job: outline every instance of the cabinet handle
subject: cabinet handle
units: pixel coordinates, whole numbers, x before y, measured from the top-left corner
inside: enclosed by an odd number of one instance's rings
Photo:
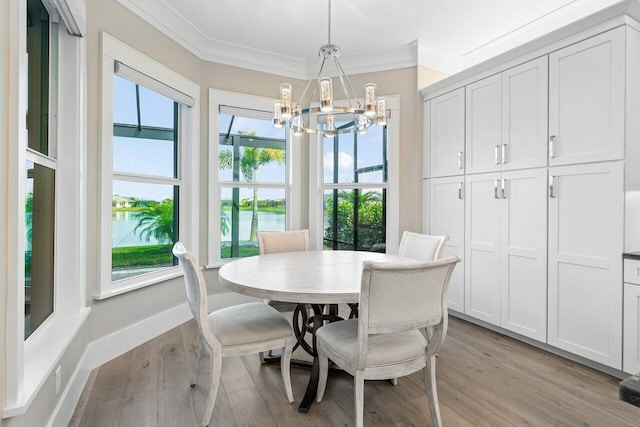
[[[496,179],[494,182],[494,197],[495,199],[499,199],[500,198],[498,193],[498,189],[499,181],[501,180]]]
[[[458,199],[462,200],[463,198],[463,182],[459,182],[458,185]]]
[[[556,155],[555,151],[556,139],[556,135],[551,135],[549,138],[549,158],[554,158]]]
[[[503,144],[502,146],[501,155],[501,163],[503,164],[507,163],[507,159],[506,161],[507,155],[507,144]]]
[[[556,198],[557,196],[555,192],[555,187],[554,183],[555,179],[555,176],[551,175],[549,177],[549,197],[552,198]]]
[[[463,169],[463,151],[458,151],[457,156],[457,165],[458,169]]]
[[[502,179],[501,184],[501,195],[502,199],[506,199],[506,179]]]
[[[494,148],[494,158],[495,164],[500,164],[499,156],[500,146],[501,145],[496,145]]]

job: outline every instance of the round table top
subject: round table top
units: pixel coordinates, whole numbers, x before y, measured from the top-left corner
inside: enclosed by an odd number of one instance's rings
[[[334,303],[358,303],[361,284],[362,262],[366,260],[389,262],[416,262],[408,258],[382,253],[355,251],[301,251],[261,255],[239,259],[225,264],[219,271],[219,279],[221,283],[236,292],[250,296],[288,302],[325,304]]]

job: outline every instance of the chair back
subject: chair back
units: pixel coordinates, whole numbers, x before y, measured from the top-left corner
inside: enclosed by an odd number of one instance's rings
[[[356,368],[364,366],[366,361],[369,335],[400,332],[417,329],[426,331],[427,327],[432,326],[433,335],[429,340],[425,353],[430,357],[437,354],[445,339],[448,322],[448,315],[446,303],[446,292],[454,267],[461,259],[453,256],[439,260],[410,263],[391,263],[368,261],[363,262],[362,283],[360,297],[358,327],[358,358],[356,362]]]
[[[429,261],[439,259],[445,244],[448,240],[448,236],[444,235],[443,236],[427,235],[408,231],[404,231],[401,240],[398,251],[398,255],[407,257],[422,261]]]
[[[200,268],[191,253],[187,251],[181,242],[175,242],[172,252],[179,260],[184,273],[185,286],[188,305],[192,314],[198,325],[200,331],[203,338],[210,348],[220,345],[218,341],[214,336],[208,321],[208,311],[206,283]]]
[[[300,230],[276,232],[258,231],[257,234],[259,246],[259,255],[284,252],[303,251],[309,250],[309,238],[308,229]]]

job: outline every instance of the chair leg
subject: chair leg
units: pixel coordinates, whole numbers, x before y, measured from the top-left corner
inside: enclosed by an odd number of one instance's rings
[[[209,392],[206,401],[205,409],[202,421],[201,426],[208,426],[211,418],[215,403],[221,377],[221,373],[222,357],[220,353],[211,351],[211,380]]]
[[[397,378],[393,378],[389,380],[390,382],[393,386],[397,386],[398,384],[398,378],[396,377]]]
[[[292,389],[290,374],[290,364],[293,347],[293,338],[289,338],[285,340],[285,346],[282,350],[281,359],[281,370],[282,378],[284,385],[285,389],[285,393],[289,403],[293,403],[294,399]]]
[[[202,360],[206,351],[204,342],[201,338],[198,350],[197,355],[195,370],[194,376],[190,379],[190,384],[193,388],[196,384],[201,371],[202,364]]]
[[[264,352],[259,352],[259,359],[261,364],[265,364],[265,359]]]
[[[363,427],[364,399],[364,371],[356,371],[356,375],[354,377],[354,395],[355,417],[356,427]]]
[[[323,398],[325,391],[327,382],[328,372],[328,358],[326,354],[320,353],[318,354],[319,366],[319,380],[317,390],[316,401],[321,402]]]
[[[439,409],[436,382],[436,372],[435,367],[436,361],[436,357],[432,356],[424,369],[424,375],[426,388],[433,425],[439,427],[443,426]]]

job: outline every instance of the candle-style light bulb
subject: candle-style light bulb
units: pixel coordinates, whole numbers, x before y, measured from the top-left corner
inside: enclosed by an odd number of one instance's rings
[[[367,134],[368,130],[368,121],[369,119],[365,116],[359,116],[358,119],[357,130],[358,134],[363,135]]]
[[[333,102],[332,79],[327,77],[320,79],[320,85],[321,109],[321,111],[325,112],[329,112],[333,111]]]
[[[364,114],[372,117],[376,115],[376,101],[375,97],[376,93],[376,84],[372,83],[365,84],[365,103]]]
[[[280,93],[281,113],[281,117],[286,120],[292,117],[291,109],[292,93],[292,88],[291,84],[285,83],[280,85]]]
[[[386,102],[384,98],[381,98],[377,100],[376,105],[376,124],[381,126],[385,126],[387,124],[386,111]]]
[[[277,101],[275,102],[274,103],[274,111],[272,124],[274,128],[282,128],[284,125],[284,120],[282,120],[281,111],[281,103]]]

